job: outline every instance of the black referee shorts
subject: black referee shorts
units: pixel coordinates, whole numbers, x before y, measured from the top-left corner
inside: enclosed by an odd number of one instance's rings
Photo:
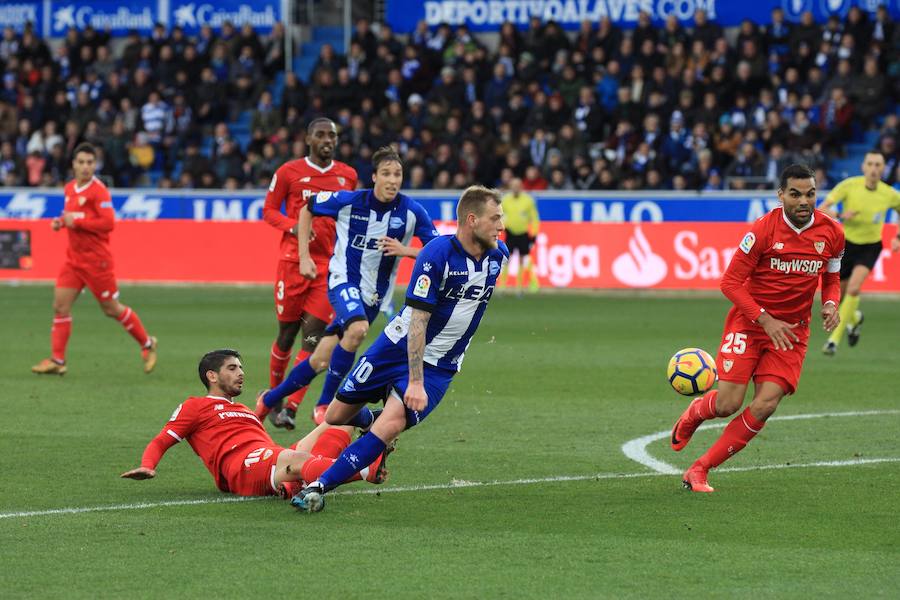
[[[840,279],[844,280],[849,278],[853,269],[857,265],[861,265],[873,270],[882,250],[882,242],[877,242],[869,244],[857,244],[847,241],[845,244],[845,251],[841,262]]]
[[[506,243],[511,254],[516,251],[523,257],[530,253],[534,240],[527,233],[521,234],[514,234],[507,232],[506,237]]]

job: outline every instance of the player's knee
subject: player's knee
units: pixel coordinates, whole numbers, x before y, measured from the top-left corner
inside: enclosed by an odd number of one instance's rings
[[[52,307],[55,315],[62,317],[69,317],[71,309],[71,305],[66,302],[54,301]]]
[[[313,351],[309,359],[310,365],[318,374],[323,371],[330,365],[330,357],[333,346],[329,344],[328,349],[325,345],[321,344]]]
[[[751,404],[751,413],[757,420],[765,420],[771,416],[775,412],[780,401],[780,398],[764,397],[757,397]]]
[[[354,350],[361,345],[368,333],[368,323],[364,321],[356,321],[348,327],[344,334],[344,343],[351,346]]]
[[[315,351],[319,344],[324,333],[324,326],[315,328],[303,327],[303,334],[302,347],[304,351],[311,353]]]
[[[743,397],[738,397],[737,395],[727,394],[723,394],[720,392],[717,397],[716,402],[716,412],[719,417],[724,417],[729,416],[737,412],[743,404]]]
[[[281,351],[289,351],[293,345],[300,328],[299,324],[289,323],[282,323],[276,340],[276,344]]]
[[[374,423],[371,430],[376,435],[383,440],[392,440],[401,434],[406,429],[406,416],[404,411],[393,412],[385,411]]]
[[[116,318],[119,317],[122,311],[122,307],[117,303],[105,303],[101,305],[101,309],[105,316],[112,318]]]

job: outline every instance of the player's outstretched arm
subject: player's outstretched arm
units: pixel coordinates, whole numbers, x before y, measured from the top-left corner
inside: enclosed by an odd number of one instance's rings
[[[317,272],[315,263],[311,259],[309,251],[309,245],[312,227],[312,214],[306,204],[300,210],[297,226],[298,249],[300,274],[304,277],[311,280],[315,279]]]
[[[141,466],[121,474],[121,478],[128,478],[138,480],[142,480],[154,478],[156,474],[155,468],[167,450],[179,441],[172,434],[168,433],[170,427],[165,427],[158,435],[149,442],[144,451],[141,461]]]
[[[426,311],[411,307],[410,323],[407,335],[407,339],[409,374],[409,383],[404,398],[404,402],[410,410],[419,411],[426,408],[428,400],[424,385],[424,356],[427,325],[431,315]]]

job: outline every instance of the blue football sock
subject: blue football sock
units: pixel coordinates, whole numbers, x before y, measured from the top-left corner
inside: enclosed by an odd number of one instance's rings
[[[349,420],[347,424],[362,429],[366,429],[370,427],[374,421],[374,416],[371,410],[366,406],[363,407],[354,417]]]
[[[307,385],[315,378],[317,374],[310,364],[309,359],[306,359],[294,367],[286,377],[283,382],[268,392],[263,399],[264,404],[270,408],[277,405],[286,397],[301,388]]]
[[[319,476],[318,481],[323,485],[325,490],[330,490],[349,480],[353,475],[371,464],[386,449],[386,443],[370,432],[359,438],[352,444],[345,449],[332,466]]]
[[[342,382],[345,377],[350,371],[355,358],[355,352],[348,351],[337,345],[333,351],[323,387],[317,406],[330,404]]]

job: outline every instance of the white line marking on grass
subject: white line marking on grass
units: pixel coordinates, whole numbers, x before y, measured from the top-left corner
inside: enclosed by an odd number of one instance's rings
[[[660,474],[675,475],[682,474],[681,470],[670,464],[652,457],[647,450],[647,446],[654,441],[667,438],[671,435],[671,430],[665,430],[630,440],[622,445],[621,449],[625,456],[638,463],[651,469]],[[854,417],[888,415],[900,414],[900,410],[872,410],[870,411],[855,411],[773,416],[767,421],[779,421],[802,420],[832,417]],[[728,425],[728,420],[714,423],[707,423],[699,427],[697,431],[712,429],[721,429]],[[716,471],[722,472],[723,468]]]
[[[511,486],[550,483],[558,483],[599,480],[626,479],[664,476],[670,474],[656,471],[634,473],[601,473],[589,475],[563,476],[509,480],[499,480],[482,482],[456,480],[446,484],[438,484],[381,488],[377,487],[369,487],[362,489],[332,492],[331,495],[351,496],[445,490],[500,486]],[[275,500],[274,496],[260,497],[242,497],[227,496],[214,498],[125,504],[88,507],[78,507],[18,512],[0,513],[0,520],[7,519],[116,511],[126,511],[178,506],[208,505],[266,500]],[[900,463],[900,457],[894,458],[877,458],[814,462],[810,463],[763,465],[717,469],[718,473],[759,471],[804,468],[841,467],[888,463]]]
[[[177,500],[156,502],[125,504],[88,507],[77,507],[6,513],[0,513],[0,519],[71,514],[78,514],[96,512],[128,510],[136,510],[162,507],[181,506],[202,505],[241,502],[263,499],[267,497],[246,497],[224,496],[214,498]]]

